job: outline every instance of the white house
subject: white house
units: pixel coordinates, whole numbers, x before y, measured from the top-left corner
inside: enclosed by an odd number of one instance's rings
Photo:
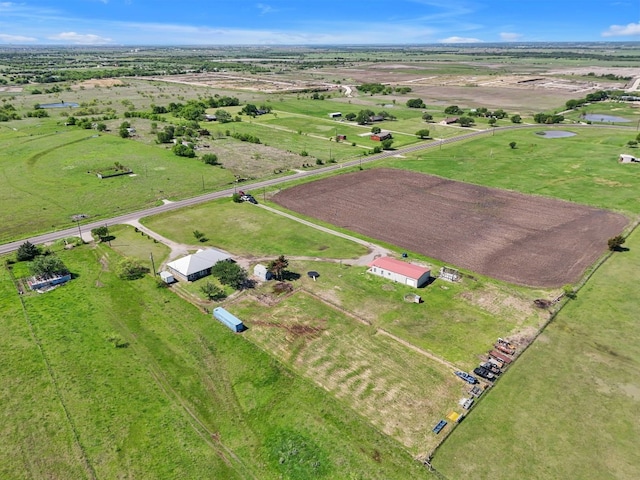
[[[425,284],[430,279],[430,269],[426,267],[417,265],[402,261],[389,257],[380,257],[370,262],[368,272],[390,280],[414,287],[419,287]]]
[[[199,250],[195,253],[181,258],[167,264],[167,269],[177,279],[185,281],[193,281],[211,274],[211,270],[214,265],[220,261],[232,260],[229,255],[221,251],[211,248],[204,250]]]
[[[640,163],[640,159],[628,154],[621,154],[619,158],[619,162],[622,163]]]

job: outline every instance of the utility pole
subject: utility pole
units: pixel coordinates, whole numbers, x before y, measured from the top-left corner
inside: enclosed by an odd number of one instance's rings
[[[82,234],[80,226],[80,219],[76,220],[80,239],[81,240],[83,244],[84,242],[82,236]]]
[[[153,273],[154,277],[157,273],[155,267],[155,265],[153,255],[154,254],[150,253],[150,258],[152,265]]]
[[[109,246],[111,247],[111,242],[109,233],[108,228],[106,223],[105,222],[105,227],[107,235],[108,241]]]

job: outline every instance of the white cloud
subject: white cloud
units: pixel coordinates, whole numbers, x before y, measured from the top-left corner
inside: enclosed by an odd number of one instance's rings
[[[260,10],[260,14],[263,15],[275,12],[275,10],[269,5],[261,3],[259,3],[255,5]]]
[[[515,41],[519,39],[523,36],[522,34],[507,32],[501,32],[500,34],[500,38],[504,41]]]
[[[111,43],[111,39],[92,34],[81,34],[74,32],[63,32],[56,35],[51,36],[47,37],[51,40],[60,41],[64,43],[80,44],[87,45],[99,45]]]
[[[0,34],[0,41],[2,42],[13,43],[36,42],[38,38],[24,36],[20,35],[2,34]]]
[[[627,36],[635,36],[640,35],[640,22],[638,23],[630,23],[626,25],[611,25],[608,30],[602,33],[602,37]]]
[[[437,41],[440,43],[482,43],[482,40],[475,38],[463,37],[453,36]]]

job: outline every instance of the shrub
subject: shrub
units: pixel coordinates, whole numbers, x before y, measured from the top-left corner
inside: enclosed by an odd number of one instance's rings
[[[124,280],[133,280],[141,278],[146,274],[149,273],[149,269],[141,264],[136,260],[128,257],[121,260],[118,265],[116,270],[118,277]]]

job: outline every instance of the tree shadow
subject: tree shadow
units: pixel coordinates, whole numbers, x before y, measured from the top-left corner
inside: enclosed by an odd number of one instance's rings
[[[283,271],[280,277],[282,281],[292,281],[300,279],[301,275],[297,273],[288,271]]]
[[[620,246],[618,246],[613,249],[614,252],[626,252],[630,250],[628,247]]]

